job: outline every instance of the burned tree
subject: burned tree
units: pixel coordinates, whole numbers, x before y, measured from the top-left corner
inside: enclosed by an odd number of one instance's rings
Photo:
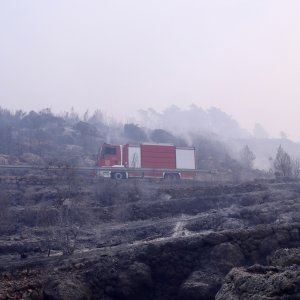
[[[47,203],[45,207],[41,207],[40,216],[40,222],[46,227],[47,235],[45,242],[45,246],[48,252],[48,257],[52,249],[60,250],[65,255],[70,255],[75,251],[80,227],[85,217],[78,206],[78,196],[79,174],[77,173],[75,168],[67,164],[57,165],[57,173],[52,182],[52,186],[56,193],[54,201],[50,207]]]
[[[277,151],[276,157],[273,164],[274,166],[275,174],[280,175],[278,176],[288,177],[292,175],[292,163],[290,155],[285,151],[284,150],[281,145],[280,145]]]
[[[292,158],[292,176],[296,178],[299,178],[300,176],[300,160],[298,158],[294,158],[293,160]]]

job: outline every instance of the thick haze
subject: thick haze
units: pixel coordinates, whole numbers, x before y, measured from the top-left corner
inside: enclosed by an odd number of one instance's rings
[[[300,140],[299,118],[300,108],[300,33],[300,0],[208,0],[154,0],[148,1],[134,0],[87,0],[83,1],[67,0],[20,1],[0,0],[0,106],[11,109],[41,109],[50,106],[55,113],[73,108],[81,112],[98,108],[110,115],[124,118],[133,115],[138,109],[151,107],[160,112],[173,104],[186,109],[191,103],[204,108],[215,106],[230,114],[245,128],[252,130],[254,123],[259,122],[274,136],[279,136],[279,132],[284,131],[291,139]]]

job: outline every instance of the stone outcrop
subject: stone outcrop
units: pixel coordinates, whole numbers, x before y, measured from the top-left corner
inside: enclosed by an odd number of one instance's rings
[[[247,300],[271,299],[300,299],[300,270],[299,266],[293,266],[282,268],[257,266],[255,265],[248,268],[236,268],[232,269],[225,279],[225,282],[216,296],[216,300],[234,300],[243,299]]]
[[[300,248],[284,248],[275,251],[273,254],[268,257],[268,261],[269,265],[266,266],[258,265],[257,264],[247,268],[233,268],[227,276],[226,276],[224,284],[216,296],[217,300],[258,299],[300,299]]]

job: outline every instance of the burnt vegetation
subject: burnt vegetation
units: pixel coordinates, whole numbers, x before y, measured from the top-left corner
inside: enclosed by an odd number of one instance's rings
[[[291,271],[296,277],[299,272],[297,256],[300,237],[299,193],[300,187],[298,182],[292,181],[285,183],[269,180],[242,183],[238,184],[185,181],[174,182],[135,180],[122,181],[95,178],[61,169],[55,174],[40,173],[31,175],[1,176],[1,189],[6,192],[1,195],[0,285],[2,296],[21,298],[35,296],[39,299],[67,299],[71,294],[73,299],[132,299],[137,295],[142,299],[214,299],[216,293],[220,299],[227,299],[232,294],[241,277],[246,277],[245,299],[250,299],[252,282],[267,272],[273,272],[276,280],[289,280],[285,273],[294,265]],[[258,291],[263,294],[273,285],[267,282]],[[285,295],[285,288],[276,286],[276,292]],[[288,259],[282,249],[291,248]],[[290,290],[291,295],[298,295],[296,290]]]
[[[215,133],[192,132],[188,135],[172,132],[165,127],[152,128],[131,123],[120,124],[105,120],[100,111],[80,117],[73,111],[57,117],[49,110],[28,113],[18,112],[12,113],[2,108],[0,122],[1,139],[0,164],[27,164],[43,166],[43,168],[27,171],[0,169],[0,299],[162,299],[255,299],[292,299],[299,299],[300,251],[300,204],[299,161],[287,152],[284,141],[275,147],[274,158],[270,159],[269,169],[264,171],[255,169],[256,154],[251,140],[244,140],[236,155],[226,142]],[[79,171],[76,166],[93,166],[99,145],[108,141],[112,143],[133,142],[161,142],[195,146],[198,167],[212,172],[199,175],[195,181],[149,180],[139,179],[115,180],[95,177],[89,172]],[[204,114],[202,110],[193,109],[194,114],[214,118],[225,116],[216,110]],[[235,122],[229,118],[229,127],[238,132]],[[181,114],[175,107],[171,112]],[[196,115],[186,113],[190,119]]]

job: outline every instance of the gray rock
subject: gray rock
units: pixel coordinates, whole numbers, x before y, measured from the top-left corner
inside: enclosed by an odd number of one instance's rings
[[[217,274],[208,274],[204,272],[200,271],[196,271],[184,282],[180,288],[179,295],[179,299],[184,300],[196,300],[203,299],[207,300],[210,299],[214,299],[216,293],[221,286],[222,278]]]
[[[283,269],[256,265],[250,268],[234,268],[226,277],[224,283],[216,296],[216,300],[234,300],[243,299],[247,300],[274,299],[300,299],[300,267],[290,267]]]
[[[292,248],[290,249],[280,249],[274,252],[268,259],[270,264],[282,267],[290,266],[295,265],[299,265],[300,267],[300,248]]]

